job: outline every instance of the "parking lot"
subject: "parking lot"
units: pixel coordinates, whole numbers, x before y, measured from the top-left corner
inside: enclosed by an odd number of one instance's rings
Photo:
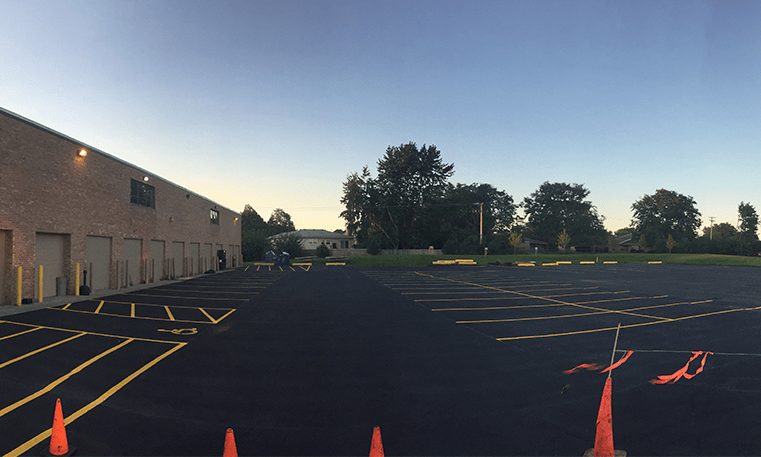
[[[613,428],[616,447],[635,455],[758,455],[756,423],[761,419],[761,343],[755,333],[761,319],[757,270],[746,268],[664,265],[598,264],[525,267],[434,266],[425,268],[255,267],[0,318],[0,409],[0,451],[14,455],[44,452],[56,398],[62,398],[69,439],[80,455],[221,455],[225,429],[233,427],[240,455],[360,455],[368,452],[373,425],[381,427],[385,451],[390,455],[580,455],[594,444],[595,422],[618,323],[621,327],[615,360],[628,356],[613,372]]]

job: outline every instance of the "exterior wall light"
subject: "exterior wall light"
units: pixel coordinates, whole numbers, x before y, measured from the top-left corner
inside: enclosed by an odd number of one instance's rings
[[[143,179],[144,182],[148,182],[149,181],[149,177],[148,176],[144,176]]]
[[[79,158],[80,157],[84,157],[87,156],[87,151],[84,149],[80,149],[78,153]]]

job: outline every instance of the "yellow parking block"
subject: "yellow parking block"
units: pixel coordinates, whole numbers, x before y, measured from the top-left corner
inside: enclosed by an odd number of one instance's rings
[[[580,264],[583,265],[595,264],[597,262],[593,261],[580,261]]]
[[[648,261],[648,264],[662,264],[662,261]]]
[[[616,264],[619,262],[615,261],[604,261],[603,264]]]
[[[573,263],[570,261],[557,261],[556,264],[559,265],[570,265]]]
[[[522,263],[518,262],[520,263],[516,263],[517,266],[526,267],[533,267],[536,265],[533,263]]]
[[[295,266],[312,266],[312,263],[308,263],[304,262],[305,263],[293,263],[290,265]]]
[[[344,262],[329,262],[324,264],[327,266],[343,266],[347,264]]]
[[[454,260],[439,260],[432,262],[432,264],[437,265],[452,265],[456,263],[456,261]]]

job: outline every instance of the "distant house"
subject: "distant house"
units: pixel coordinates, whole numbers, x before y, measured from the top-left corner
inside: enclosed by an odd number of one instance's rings
[[[527,251],[531,253],[538,251],[542,252],[546,251],[548,247],[548,243],[533,239],[524,237],[522,243],[517,246],[517,249]]]
[[[348,255],[348,251],[353,249],[355,244],[355,237],[344,233],[331,232],[326,230],[303,229],[298,231],[287,232],[271,236],[269,239],[273,240],[286,235],[296,235],[300,237],[302,241],[302,247],[307,255],[312,255],[317,247],[323,244],[332,250],[334,255]]]
[[[634,234],[630,233],[626,233],[621,235],[615,236],[615,239],[618,245],[617,252],[638,252],[644,249],[642,249],[639,244],[639,241],[634,239]]]

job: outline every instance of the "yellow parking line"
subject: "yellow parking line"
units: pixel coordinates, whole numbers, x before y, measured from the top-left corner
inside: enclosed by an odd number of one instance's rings
[[[123,318],[136,319],[148,320],[171,321],[180,322],[195,323],[199,323],[208,324],[204,321],[174,319],[153,317],[149,317],[135,316],[131,315],[129,316],[120,314],[104,313],[101,312],[97,315],[102,316],[107,316]],[[78,310],[73,310],[71,309],[66,312],[76,312],[81,313],[92,314],[91,312]],[[191,308],[194,309],[201,309],[199,308]]]
[[[67,304],[61,308],[65,310],[66,309],[72,305],[72,303],[69,303]]]
[[[170,320],[175,321],[175,319],[168,306],[164,306],[164,310],[165,309]]]
[[[37,398],[48,392],[85,368],[91,365],[100,359],[134,341],[134,339],[129,339],[99,354],[78,366],[65,375],[57,379],[42,389],[0,410],[0,417]]]
[[[97,314],[100,312],[104,304],[104,301],[100,301],[100,302],[97,308],[94,313]]]
[[[73,340],[86,335],[86,333],[78,333],[76,335],[46,346],[36,350],[30,352],[0,364],[0,368],[3,368],[16,362],[54,347],[59,345]]]
[[[13,334],[2,337],[0,337],[0,341],[25,334],[36,331],[41,329],[40,327],[36,327],[28,330],[26,330]]]
[[[177,344],[177,341],[155,339],[134,337],[122,335],[100,333],[94,332],[80,332],[82,331],[63,328],[30,324],[20,322],[0,321],[0,323],[9,323],[29,327],[33,327],[36,329],[45,329],[65,332],[70,333],[81,333],[87,335],[99,336],[111,338],[128,339],[132,339],[140,341],[160,343]],[[198,321],[193,323],[207,323]],[[50,309],[56,309],[55,307]],[[124,315],[119,317],[125,317]]]
[[[185,346],[185,343],[177,343],[176,346],[158,357],[130,375],[107,391],[99,397],[71,415],[65,418],[64,425],[68,425],[94,408],[101,404],[111,396],[133,380],[138,376],[149,369],[168,356]],[[6,457],[15,457],[19,456],[32,448],[51,436],[53,429],[48,429],[6,454]]]
[[[206,315],[211,322],[215,324],[218,323],[202,308],[197,308],[205,315]]]
[[[131,308],[130,317],[134,318],[135,316],[135,303],[131,303]]]

